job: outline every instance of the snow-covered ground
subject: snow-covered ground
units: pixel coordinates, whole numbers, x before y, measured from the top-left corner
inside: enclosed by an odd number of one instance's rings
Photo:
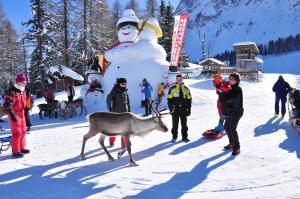
[[[282,54],[277,56],[273,55],[265,56],[263,58],[264,64],[261,66],[259,67],[264,71],[262,72],[271,73],[279,73],[286,74],[284,73],[296,74],[300,75],[300,52],[291,52],[293,53]]]
[[[107,157],[99,147],[98,136],[88,140],[86,148],[87,160],[80,162],[79,155],[81,148],[82,136],[89,130],[84,116],[67,120],[51,119],[39,120],[37,114],[33,116],[34,127],[27,137],[27,144],[32,153],[21,159],[12,159],[9,151],[0,155],[0,199],[13,198],[31,199],[38,198],[102,198],[133,198],[142,199],[147,198],[166,199],[181,198],[185,199],[212,198],[300,198],[300,133],[290,127],[287,120],[273,116],[273,104],[274,98],[271,88],[278,75],[267,74],[261,82],[257,83],[243,82],[245,114],[240,123],[238,130],[240,137],[242,154],[233,158],[230,153],[223,151],[223,146],[228,142],[226,137],[215,141],[210,141],[200,137],[203,131],[214,126],[218,122],[216,107],[217,96],[209,80],[186,80],[186,84],[190,87],[193,97],[192,115],[188,120],[191,143],[178,142],[174,144],[170,143],[171,133],[154,132],[143,138],[133,138],[133,155],[139,166],[135,167],[128,167],[128,157],[126,156],[115,162],[108,162]],[[291,85],[300,88],[300,76],[292,75],[284,75]],[[171,127],[171,116],[165,116],[164,121]],[[112,155],[117,156],[117,148],[111,148]],[[66,98],[65,93],[58,98]],[[7,129],[7,123],[1,123]],[[116,144],[119,145],[119,137]]]

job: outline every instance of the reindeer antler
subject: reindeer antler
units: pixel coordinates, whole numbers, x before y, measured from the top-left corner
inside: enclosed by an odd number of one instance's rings
[[[152,100],[154,101],[151,101],[151,108],[154,113],[155,113],[156,117],[157,117],[161,118],[164,114],[165,115],[173,114],[174,111],[165,113],[160,113],[162,112],[166,110],[167,109],[161,110],[159,112],[158,107],[158,105],[155,109],[153,106],[154,103],[153,102],[157,102],[155,103],[159,105],[161,103],[157,100]]]

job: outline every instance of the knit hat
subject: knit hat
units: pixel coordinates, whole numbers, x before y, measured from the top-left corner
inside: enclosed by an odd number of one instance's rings
[[[119,84],[127,83],[127,80],[124,78],[118,78],[116,83]]]
[[[223,82],[222,81],[223,79],[221,75],[219,74],[214,74],[213,77],[213,81],[217,83]]]
[[[27,80],[26,76],[22,73],[19,73],[17,76],[15,81],[17,82],[15,83],[26,82]]]

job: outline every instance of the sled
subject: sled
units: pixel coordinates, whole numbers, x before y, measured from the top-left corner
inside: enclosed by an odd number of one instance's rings
[[[224,132],[215,133],[212,128],[211,130],[210,128],[210,130],[205,131],[202,135],[207,138],[210,139],[218,139],[222,138],[225,134]]]
[[[8,136],[4,137],[0,137],[0,153],[1,155],[2,151],[7,151],[11,145],[11,136]]]

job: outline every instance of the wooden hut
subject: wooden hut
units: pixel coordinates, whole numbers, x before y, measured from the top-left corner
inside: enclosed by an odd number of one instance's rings
[[[236,56],[237,72],[238,72],[245,78],[252,80],[258,80],[258,75],[259,71],[258,66],[263,63],[263,60],[255,56],[259,54],[259,50],[255,42],[239,42],[234,44],[233,45],[233,49],[234,48],[236,52]]]
[[[202,74],[205,75],[210,75],[218,73],[220,68],[223,67],[225,67],[225,63],[221,61],[214,58],[208,58],[203,60],[198,64],[202,66],[203,66]]]

